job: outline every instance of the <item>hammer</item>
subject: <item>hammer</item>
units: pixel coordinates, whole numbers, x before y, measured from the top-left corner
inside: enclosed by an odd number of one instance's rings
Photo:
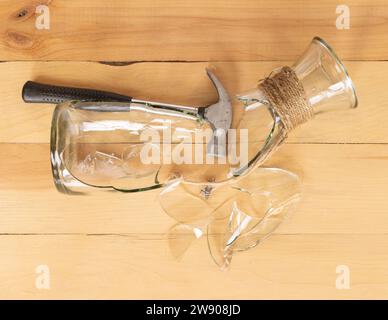
[[[81,101],[91,101],[95,102],[99,101],[108,102],[126,102],[140,105],[185,113],[200,117],[208,121],[213,131],[213,135],[207,145],[207,154],[221,157],[226,155],[226,138],[227,130],[231,127],[232,119],[232,107],[229,95],[218,78],[208,69],[206,69],[207,74],[217,91],[218,95],[218,102],[202,107],[187,106],[140,100],[131,97],[115,93],[90,89],[49,85],[31,81],[26,82],[22,91],[22,97],[25,103],[44,103],[57,104],[72,100]]]

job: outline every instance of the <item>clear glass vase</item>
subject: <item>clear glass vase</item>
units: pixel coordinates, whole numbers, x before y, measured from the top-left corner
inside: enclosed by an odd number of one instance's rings
[[[212,190],[213,186],[240,177],[261,164],[271,155],[284,140],[292,129],[320,113],[341,108],[353,108],[357,106],[357,100],[353,84],[340,60],[329,46],[321,38],[314,38],[307,50],[292,67],[285,67],[275,70],[254,89],[237,96],[233,104],[234,108],[243,108],[244,112],[235,131],[225,132],[227,144],[225,148],[228,152],[227,156],[208,155],[206,144],[211,138],[213,129],[210,123],[197,114],[157,109],[151,106],[137,105],[135,101],[130,103],[108,102],[68,102],[57,106],[53,116],[51,140],[51,157],[53,173],[56,186],[62,192],[73,194],[86,193],[100,188],[113,189],[125,192],[135,192],[161,187],[177,179],[200,185],[206,184],[207,188],[197,188],[200,193],[206,194],[206,190]],[[158,135],[157,139],[143,140],[145,132],[148,137]],[[186,161],[187,157],[181,157],[182,153],[190,153],[191,161]],[[200,144],[196,138],[200,131]]]
[[[316,37],[312,41],[310,45],[304,53],[291,68],[292,68],[303,87],[303,94],[309,109],[309,118],[297,120],[297,125],[301,124],[313,116],[325,112],[347,108],[356,108],[358,104],[354,86],[344,66],[337,56],[328,44],[320,38]],[[244,109],[244,113],[240,122],[237,128],[249,128],[249,135],[250,139],[249,148],[249,163],[248,167],[252,168],[264,162],[267,158],[287,136],[289,131],[294,128],[288,128],[285,122],[287,115],[282,118],[275,106],[271,104],[266,93],[260,85],[258,87],[245,93],[238,95],[237,99],[242,102]],[[240,170],[236,170],[235,175],[245,172],[246,168],[242,167]],[[281,69],[273,70],[271,77],[275,76]]]

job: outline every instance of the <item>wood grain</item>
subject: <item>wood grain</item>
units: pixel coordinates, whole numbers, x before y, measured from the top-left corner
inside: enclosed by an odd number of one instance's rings
[[[60,194],[56,191],[52,181],[48,145],[26,144],[1,144],[0,149],[0,233],[55,233],[108,234],[165,234],[175,223],[161,209],[157,199],[159,191],[142,192],[137,194],[103,193],[93,196],[68,196]],[[388,145],[343,145],[339,144],[317,145],[298,145],[290,144],[282,147],[268,165],[284,168],[296,173],[301,177],[303,185],[303,198],[295,214],[276,232],[284,234],[336,233],[357,234],[381,234],[388,233],[388,225],[386,221],[386,209],[388,205],[386,190],[388,183],[387,169]]]
[[[388,16],[388,11],[385,0],[352,0],[346,2],[350,9],[350,29],[336,30],[336,8],[340,3],[334,0],[317,2],[313,1],[297,1],[275,0],[270,2],[253,0],[230,1],[222,0],[213,1],[197,0],[182,1],[178,0],[155,0],[136,1],[116,0],[108,2],[104,0],[85,0],[81,2],[76,0],[3,0],[0,4],[0,60],[82,60],[105,61],[190,61],[231,60],[235,61],[248,60],[294,60],[299,56],[314,36],[318,35],[329,41],[343,59],[374,60],[384,60],[388,58],[388,39],[386,35]],[[35,25],[35,8],[41,4],[47,4],[51,11],[51,30],[36,30]]]
[[[148,0],[137,1],[115,0],[1,0],[0,5],[0,62],[0,151],[0,299],[116,298],[139,299],[167,298],[229,299],[314,298],[347,299],[388,298],[388,225],[387,221],[388,151],[388,93],[386,89],[388,69],[388,6],[386,0],[351,0],[346,2],[350,9],[350,30],[336,30],[338,1],[306,1]],[[323,114],[291,133],[287,142],[266,165],[292,170],[302,178],[303,198],[296,211],[268,240],[254,249],[237,255],[229,272],[220,272],[209,256],[205,239],[194,240],[182,257],[176,260],[176,242],[185,241],[168,232],[175,222],[162,211],[158,203],[158,190],[136,194],[102,193],[92,196],[71,197],[57,193],[52,182],[48,142],[53,105],[26,105],[21,98],[22,85],[28,80],[109,90],[139,98],[186,104],[206,105],[216,100],[217,96],[203,70],[211,65],[232,96],[253,87],[275,67],[292,64],[317,34],[329,42],[345,63],[356,86],[360,103],[358,109]],[[36,30],[36,6],[48,5],[51,15],[51,30]],[[36,268],[39,264],[50,267],[51,290],[36,290]],[[350,269],[350,290],[338,290],[335,286],[337,265],[347,265]],[[234,112],[235,125],[241,110],[236,105]]]
[[[173,260],[169,247],[169,240],[150,236],[59,236],[35,235],[33,236],[0,236],[0,253],[2,260],[0,267],[0,298],[49,299],[79,298],[92,299],[202,299],[287,299],[307,298],[312,299],[386,298],[388,294],[388,271],[386,267],[388,259],[388,235],[275,235],[260,246],[245,253],[236,254],[229,272],[220,272],[215,266],[207,252],[205,239],[194,241],[180,261]],[[344,264],[349,267],[351,274],[350,290],[336,290],[336,266]],[[40,265],[48,265],[50,272],[50,290],[38,290],[35,286],[36,277],[35,268]]]
[[[266,76],[276,67],[290,63],[282,60],[282,62],[180,63],[139,63],[118,67],[86,62],[13,62],[0,64],[0,85],[3,91],[0,107],[0,123],[7,123],[0,127],[0,142],[21,142],[25,143],[48,142],[52,111],[55,106],[25,104],[21,98],[21,91],[24,83],[28,80],[35,80],[48,83],[102,89],[134,96],[138,98],[192,105],[206,105],[216,101],[217,95],[204,71],[207,66],[212,66],[232,97],[256,86],[258,80]],[[388,126],[382,125],[388,122],[388,93],[384,79],[388,73],[388,62],[347,62],[347,66],[356,86],[359,100],[359,108],[355,110],[341,110],[320,115],[313,121],[302,126],[291,133],[288,142],[301,143],[388,143]],[[237,121],[242,110],[239,105],[234,105],[234,117]]]

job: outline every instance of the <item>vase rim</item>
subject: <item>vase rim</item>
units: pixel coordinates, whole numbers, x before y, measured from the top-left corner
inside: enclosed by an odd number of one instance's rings
[[[332,48],[326,41],[321,38],[317,36],[315,36],[312,41],[312,42],[316,43],[321,46],[326,50],[328,51],[335,61],[345,76],[345,81],[351,89],[352,90],[353,102],[351,108],[356,108],[358,105],[358,100],[354,84],[349,75],[344,65],[341,60]]]

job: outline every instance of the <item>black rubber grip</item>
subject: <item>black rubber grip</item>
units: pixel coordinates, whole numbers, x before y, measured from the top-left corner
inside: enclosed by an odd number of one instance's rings
[[[45,103],[56,104],[68,101],[92,101],[115,102],[131,102],[132,98],[130,97],[110,92],[89,89],[49,85],[31,81],[27,81],[23,87],[22,94],[23,100],[27,103]]]

